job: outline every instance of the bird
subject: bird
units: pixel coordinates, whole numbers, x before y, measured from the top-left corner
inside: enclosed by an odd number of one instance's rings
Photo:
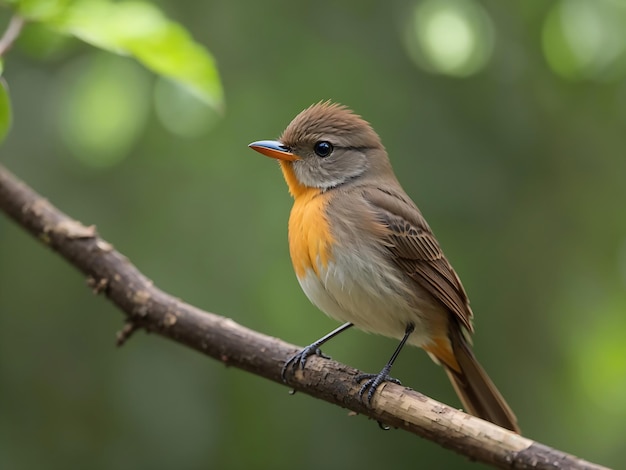
[[[294,270],[302,290],[313,304],[327,315],[343,324],[288,359],[282,368],[282,378],[286,383],[289,371],[305,368],[307,359],[313,355],[326,357],[321,350],[322,345],[353,326],[364,331],[400,340],[390,359],[378,374],[361,374],[355,378],[360,384],[359,397],[370,405],[377,388],[385,382],[400,382],[390,375],[394,362],[406,344],[423,348],[436,363],[442,365],[465,409],[468,413],[515,432],[520,432],[514,413],[472,352],[473,314],[465,289],[419,209],[399,183],[380,138],[369,123],[346,106],[330,101],[321,101],[303,110],[288,125],[278,140],[261,140],[249,144],[249,148],[278,161],[290,193],[294,200],[288,223],[289,250]]]

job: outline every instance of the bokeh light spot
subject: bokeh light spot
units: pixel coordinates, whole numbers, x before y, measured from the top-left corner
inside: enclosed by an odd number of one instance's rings
[[[607,311],[597,322],[594,328],[586,331],[583,341],[575,346],[573,354],[579,367],[578,372],[579,382],[588,399],[595,402],[596,406],[624,415],[626,411],[626,351],[626,343],[624,339],[624,331],[626,331],[626,322],[621,313],[626,305],[617,303],[614,308]]]
[[[598,0],[591,2],[584,0],[563,0],[553,6],[545,20],[542,37],[544,54],[549,65],[557,74],[570,79],[591,79],[602,80],[620,78],[626,71],[626,3],[606,0]]]
[[[97,53],[73,61],[62,71],[57,79],[57,93],[58,99],[54,115],[62,139],[72,155],[84,165],[95,168],[103,168],[113,166],[125,158],[145,125],[150,105],[149,97],[150,83],[147,72],[137,64],[129,59]]]
[[[482,69],[488,61],[493,51],[494,31],[491,21],[483,7],[473,0],[427,0],[418,4],[410,17],[405,36],[405,41],[409,54],[419,66],[431,72],[460,77],[472,75]]]
[[[172,133],[181,137],[193,137],[201,135],[210,130],[220,117],[215,109],[210,107],[188,88],[176,82],[160,77],[156,84],[154,92],[155,107],[158,118],[165,128]]]

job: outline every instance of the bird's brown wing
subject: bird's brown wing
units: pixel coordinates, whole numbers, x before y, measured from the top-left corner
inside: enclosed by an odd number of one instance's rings
[[[374,210],[379,221],[388,228],[386,244],[395,262],[410,277],[442,304],[449,309],[468,332],[473,332],[472,313],[466,293],[456,273],[444,255],[430,228],[418,209],[403,192],[378,189],[365,189],[363,195]]]

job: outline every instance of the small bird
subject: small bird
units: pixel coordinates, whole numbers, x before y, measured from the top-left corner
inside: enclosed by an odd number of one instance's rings
[[[289,219],[289,244],[292,263],[299,282],[308,299],[328,316],[345,323],[291,357],[283,367],[283,381],[290,369],[303,368],[311,355],[324,356],[320,348],[325,342],[351,327],[397,339],[401,342],[379,374],[362,374],[356,378],[362,385],[359,394],[369,405],[377,388],[386,381],[400,383],[390,376],[391,368],[405,343],[423,348],[435,362],[443,366],[466,410],[472,414],[519,433],[516,417],[500,393],[476,359],[471,349],[472,313],[468,298],[459,278],[444,255],[434,235],[418,208],[401,187],[378,135],[366,121],[343,105],[327,101],[312,105],[296,116],[277,141],[268,140],[253,142],[248,146],[262,154],[278,160],[294,202]]]

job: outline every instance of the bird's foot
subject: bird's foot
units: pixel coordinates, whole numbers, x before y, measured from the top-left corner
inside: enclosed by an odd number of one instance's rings
[[[281,377],[284,383],[288,382],[286,376],[289,369],[293,371],[298,369],[303,370],[309,357],[314,355],[320,357],[327,359],[331,359],[328,355],[323,354],[317,343],[313,343],[289,358],[284,365],[281,372]]]
[[[365,403],[369,406],[371,406],[371,402],[374,395],[379,386],[385,382],[390,382],[401,385],[400,381],[390,376],[389,373],[391,368],[388,364],[377,374],[360,374],[355,379],[357,383],[365,382],[361,387],[358,394],[360,399],[363,400],[366,390],[367,392]]]

